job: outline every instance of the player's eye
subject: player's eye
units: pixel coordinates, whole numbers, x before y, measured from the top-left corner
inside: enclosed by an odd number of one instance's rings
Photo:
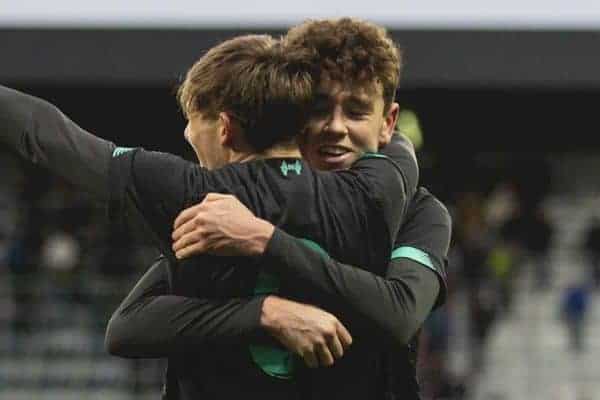
[[[368,112],[362,109],[358,109],[354,108],[356,109],[350,109],[347,111],[347,115],[352,118],[355,119],[360,119],[366,117],[368,114]]]

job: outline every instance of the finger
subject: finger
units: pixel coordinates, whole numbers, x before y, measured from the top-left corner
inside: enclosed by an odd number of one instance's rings
[[[197,214],[193,218],[187,221],[181,225],[172,233],[172,237],[173,241],[178,241],[184,236],[196,230],[201,225],[202,217]]]
[[[196,228],[194,231],[187,233],[174,242],[172,246],[172,251],[176,252],[180,250],[193,244],[201,243],[205,243],[206,241],[200,229]]]
[[[307,351],[302,354],[302,357],[306,365],[310,368],[317,368],[319,364],[318,361],[317,357],[315,353],[311,351]]]
[[[179,250],[175,253],[177,259],[184,259],[189,257],[195,255],[201,254],[205,252],[205,247],[203,243],[197,243],[190,245]]]
[[[348,348],[352,343],[353,339],[349,332],[341,322],[336,325],[337,335],[344,349]]]
[[[183,210],[176,218],[173,227],[175,231],[176,231],[178,227],[187,222],[195,217],[202,203],[200,203]]]
[[[328,346],[331,353],[335,359],[338,359],[342,357],[344,353],[344,348],[337,334],[334,334],[328,341]]]
[[[227,195],[219,193],[213,193],[211,192],[206,195],[203,201],[204,202],[210,202],[222,200],[229,197],[234,197],[231,195]]]
[[[321,344],[317,345],[317,355],[319,362],[320,366],[329,366],[333,365],[334,361],[333,355],[326,344]]]

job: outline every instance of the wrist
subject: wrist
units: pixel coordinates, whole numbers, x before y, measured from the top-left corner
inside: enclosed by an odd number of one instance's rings
[[[259,256],[264,254],[269,242],[273,235],[275,228],[271,223],[265,220],[258,218],[257,217],[254,226],[254,230],[251,239],[247,243],[249,247],[249,251],[251,255]]]
[[[273,295],[269,295],[263,300],[259,321],[260,327],[266,331],[270,334],[274,335],[279,329],[279,325],[277,321],[277,304],[280,299]]]

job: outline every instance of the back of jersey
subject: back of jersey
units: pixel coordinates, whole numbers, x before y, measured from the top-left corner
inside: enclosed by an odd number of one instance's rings
[[[393,201],[383,198],[402,189],[402,184],[397,182],[386,185],[384,173],[381,181],[375,180],[364,171],[354,170],[333,173],[312,171],[301,159],[267,159],[228,166],[218,171],[219,178],[209,184],[221,192],[233,194],[257,216],[269,221],[286,232],[303,240],[306,245],[316,248],[342,262],[360,266],[382,275],[391,255],[393,235],[397,230],[402,213],[392,209]],[[293,374],[293,357],[273,342],[273,346],[230,346],[226,349],[209,348],[203,355],[204,363],[183,366],[179,363],[177,375],[182,388],[191,392],[223,395],[225,390],[243,393],[260,391],[267,395],[289,391],[284,397],[297,395],[297,388],[282,383]],[[267,271],[276,271],[277,266],[260,265],[260,260],[240,257],[221,257],[201,256],[189,260],[179,265],[176,282],[176,294],[201,297],[228,298],[260,294],[277,293],[294,300],[320,305],[322,301],[296,285],[282,285],[276,274]],[[394,168],[383,160],[370,160],[369,164],[382,164],[377,167]],[[236,381],[237,386],[225,385],[224,376],[227,382]]]
[[[339,261],[363,267],[375,273],[382,274],[390,258],[394,237],[401,219],[402,195],[397,193],[404,187],[398,182],[385,182],[385,176],[374,179],[355,169],[333,173],[312,170],[303,161],[296,159],[269,159],[254,163],[247,163],[248,174],[254,177],[255,184],[239,186],[234,194],[259,217],[269,221],[289,234],[303,240],[306,245],[318,249]],[[382,160],[370,160],[369,164],[380,163],[382,168],[393,169],[392,165]],[[393,177],[398,175],[388,174]]]
[[[305,162],[299,159],[268,159],[238,164],[233,164],[221,169],[211,186],[220,192],[233,194],[257,216],[269,221],[289,234],[304,240],[307,246],[315,247],[339,261],[363,267],[377,274],[383,274],[392,250],[393,240],[403,214],[401,209],[403,184],[398,182],[386,182],[399,176],[394,172],[374,179],[358,169],[335,172],[321,172],[310,169]],[[178,289],[181,294],[205,297],[228,297],[255,294],[258,270],[269,266],[258,266],[256,260],[240,257],[219,257],[203,256],[185,262],[178,272]],[[367,160],[369,165],[378,164],[377,168],[394,169],[393,165],[383,160]],[[299,299],[314,302],[319,299],[308,298],[299,291]]]

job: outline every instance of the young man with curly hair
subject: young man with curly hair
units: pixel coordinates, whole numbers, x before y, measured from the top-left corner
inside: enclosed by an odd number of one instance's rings
[[[176,221],[175,248],[178,258],[204,252],[242,254],[261,257],[262,262],[276,266],[270,271],[281,280],[282,288],[278,295],[269,295],[263,303],[259,320],[254,322],[256,329],[267,330],[291,351],[303,357],[309,366],[331,365],[323,359],[305,357],[306,346],[315,344],[299,334],[305,322],[293,299],[301,299],[331,312],[348,327],[354,339],[352,348],[329,369],[297,370],[288,396],[306,398],[403,398],[418,399],[418,384],[416,380],[416,333],[434,304],[438,305],[444,302],[446,256],[450,238],[450,218],[444,206],[422,187],[411,203],[405,220],[397,235],[391,261],[374,269],[356,262],[361,268],[341,263],[317,250],[304,247],[299,239],[258,219],[234,198],[216,195],[183,212]],[[312,107],[301,147],[304,156],[314,166],[324,169],[346,169],[360,156],[362,148],[376,149],[387,142],[381,135],[381,127],[386,119],[394,119],[398,109],[393,97],[399,78],[400,54],[383,29],[375,25],[351,19],[311,21],[291,29],[283,43],[289,52],[303,52],[312,65],[318,84],[318,94]],[[149,301],[141,287],[127,299],[113,318],[130,337],[132,347],[135,341],[147,343],[143,331],[160,324],[165,316],[147,309],[138,313],[126,313],[126,308]],[[189,348],[201,348],[207,336],[199,329],[194,339],[186,342]],[[181,342],[179,335],[165,335],[160,346],[168,350],[169,344]],[[230,324],[230,331],[243,330],[232,318],[223,320],[224,325]],[[153,299],[159,302],[161,296],[155,292]],[[202,321],[196,320],[193,325],[202,326]],[[402,140],[397,135],[392,141]]]

